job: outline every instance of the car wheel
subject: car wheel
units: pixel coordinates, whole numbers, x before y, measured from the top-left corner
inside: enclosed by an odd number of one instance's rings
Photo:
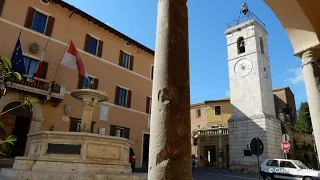
[[[264,180],[273,180],[273,177],[272,177],[268,175],[264,177]]]
[[[310,177],[307,177],[303,178],[303,180],[312,180],[312,178]]]

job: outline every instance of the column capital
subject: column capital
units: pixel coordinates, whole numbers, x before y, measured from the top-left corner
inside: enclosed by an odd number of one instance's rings
[[[302,53],[301,57],[302,61],[302,68],[305,64],[306,65],[310,63],[318,62],[320,59],[320,50],[318,49],[310,49],[308,50],[303,53]]]

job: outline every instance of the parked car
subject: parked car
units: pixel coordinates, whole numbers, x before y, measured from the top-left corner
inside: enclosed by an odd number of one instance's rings
[[[310,169],[300,161],[299,160],[285,159],[266,159],[261,165],[260,169],[260,173],[265,180],[282,179],[286,179],[305,180],[320,180],[320,171]]]
[[[132,172],[136,171],[135,170],[135,165],[136,161],[133,149],[131,147],[130,149],[129,162],[131,165]]]

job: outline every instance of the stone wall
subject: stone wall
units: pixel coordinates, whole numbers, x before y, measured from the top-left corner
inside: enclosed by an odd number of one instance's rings
[[[310,168],[319,169],[318,161],[317,158],[317,154],[315,148],[314,136],[310,134],[308,134],[297,132],[293,132],[293,145],[294,147],[293,156],[292,158],[302,161],[305,164]]]

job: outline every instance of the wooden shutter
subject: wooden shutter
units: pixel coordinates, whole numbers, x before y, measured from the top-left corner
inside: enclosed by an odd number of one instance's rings
[[[73,118],[70,118],[70,121],[69,132],[77,132],[77,128],[78,120]]]
[[[84,51],[88,52],[89,42],[89,41],[91,37],[89,34],[86,34],[86,36],[84,46]]]
[[[25,23],[24,27],[25,26],[27,28],[31,29],[31,27],[32,25],[35,12],[35,9],[31,7],[29,7],[26,18]]]
[[[132,72],[133,68],[134,60],[134,56],[130,55],[130,64],[129,68]]]
[[[6,0],[0,0],[0,16],[1,16],[3,9],[5,1]]]
[[[152,65],[151,68],[151,79],[153,79],[154,71],[154,65]]]
[[[146,100],[146,113],[151,113],[149,111],[151,103],[150,105],[150,102],[151,98],[149,97],[147,97]]]
[[[115,99],[114,104],[119,105],[119,97],[120,91],[120,87],[116,86]]]
[[[102,56],[103,45],[103,41],[99,40],[98,46],[99,44],[98,50],[98,52],[97,56],[101,58]]]
[[[115,136],[116,132],[116,127],[112,125],[110,125],[110,136]]]
[[[95,78],[94,81],[94,85],[93,89],[96,90],[98,89],[99,81],[99,80]]]
[[[46,79],[46,77],[48,69],[48,63],[44,61],[42,63],[43,72],[42,77],[39,78]]]
[[[79,75],[79,77],[77,89],[82,89],[83,81],[84,81],[84,77],[81,75]]]
[[[48,20],[46,28],[45,35],[50,36],[52,35],[53,28],[54,24],[55,18],[51,17],[53,16],[48,16]]]
[[[127,138],[129,141],[130,129],[129,128],[125,128],[124,131],[124,138]]]
[[[119,60],[119,65],[122,66],[123,62],[123,57],[124,53],[121,49],[120,51]]]
[[[129,90],[127,90],[127,102],[126,107],[129,108],[131,107],[131,98],[132,92]]]

